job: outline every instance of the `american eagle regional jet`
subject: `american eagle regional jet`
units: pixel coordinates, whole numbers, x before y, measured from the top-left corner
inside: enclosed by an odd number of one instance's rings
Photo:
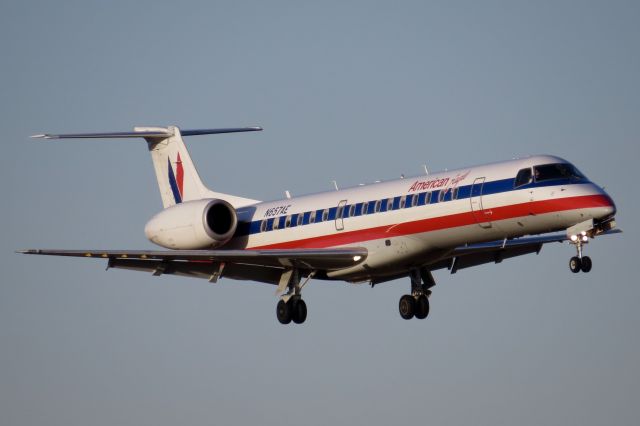
[[[183,136],[259,131],[260,127],[192,130],[169,127],[135,127],[133,132],[43,135],[33,137],[48,139],[77,138],[145,138],[151,154],[164,209],[150,219],[144,230],[149,241],[170,250],[25,250],[20,253],[106,259],[109,267],[151,272],[155,276],[166,274],[202,278],[215,282],[221,278],[256,281],[277,286],[277,318],[283,324],[305,322],[308,310],[300,292],[310,279],[376,284],[407,277],[410,282],[410,293],[400,297],[399,310],[402,319],[425,319],[429,313],[431,289],[435,284],[432,271],[447,268],[452,274],[462,269],[488,263],[499,263],[507,258],[539,252],[545,243],[567,241],[575,247],[577,254],[569,259],[571,272],[590,272],[592,260],[583,254],[584,246],[595,236],[620,232],[614,222],[615,204],[602,188],[592,182],[568,161],[554,156],[536,156],[350,188],[266,202],[211,191],[202,182],[183,141]]]

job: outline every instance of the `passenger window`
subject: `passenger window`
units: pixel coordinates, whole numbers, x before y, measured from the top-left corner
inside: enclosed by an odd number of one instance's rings
[[[368,202],[364,202],[362,208],[362,214],[365,215],[368,213],[368,204],[369,204]]]
[[[387,211],[391,211],[393,208],[393,199],[391,198],[390,197],[387,201]]]
[[[343,217],[344,207],[345,206],[341,206],[337,208],[336,217],[336,219],[341,219]]]
[[[458,198],[458,194],[459,188],[457,187],[453,187],[455,188],[452,188],[451,198],[452,200],[456,200]]]
[[[322,222],[327,221],[329,213],[328,209],[325,209],[322,214]]]
[[[315,212],[311,212],[310,215],[309,219],[309,223],[311,224],[315,223]]]
[[[266,230],[267,225],[267,221],[266,220],[262,220],[260,226],[260,232],[265,232]]]
[[[278,228],[279,222],[279,218],[274,218],[273,225],[273,230],[277,230]]]
[[[356,207],[355,205],[351,205],[349,209],[349,217],[353,217],[355,213],[355,207]]]
[[[379,200],[375,202],[375,213],[378,213],[380,211],[381,205],[381,201]]]
[[[515,179],[514,187],[516,188],[527,184],[531,183],[532,179],[532,175],[531,168],[527,168],[519,171]]]
[[[297,220],[297,226],[301,226],[303,223],[303,215],[301,212],[299,215],[298,213]]]
[[[446,192],[447,194],[448,189],[443,189],[445,190],[440,190],[439,193],[438,200],[439,202],[443,202],[445,198]]]
[[[425,192],[425,205],[426,205],[430,204],[431,198],[431,194],[432,194],[431,192],[427,192],[426,194]]]
[[[403,195],[400,199],[400,207],[398,208],[402,209],[405,208],[406,201],[406,197],[404,196]]]
[[[420,198],[416,195],[413,195],[412,198],[411,202],[411,206],[414,207],[418,205],[418,198]]]
[[[285,220],[285,228],[289,228],[291,224],[291,216],[287,216]]]

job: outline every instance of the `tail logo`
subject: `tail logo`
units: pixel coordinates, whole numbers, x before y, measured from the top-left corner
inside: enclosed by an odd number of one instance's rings
[[[180,155],[178,152],[176,163],[175,161],[175,174],[170,158],[168,158],[168,173],[169,183],[173,194],[175,199],[176,204],[181,203],[184,195],[183,189],[184,181],[184,172]]]

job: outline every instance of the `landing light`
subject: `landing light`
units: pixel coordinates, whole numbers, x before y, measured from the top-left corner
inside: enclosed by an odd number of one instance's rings
[[[587,242],[588,240],[588,238],[585,234],[582,238],[583,243],[584,242]]]
[[[571,241],[575,241],[573,242],[577,241],[578,237],[575,235],[571,235],[570,237]]]
[[[357,255],[353,257],[354,262],[355,262],[359,261],[362,257],[358,255]]]

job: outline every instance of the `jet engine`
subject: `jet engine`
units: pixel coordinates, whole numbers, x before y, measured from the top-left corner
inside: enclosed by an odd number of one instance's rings
[[[236,212],[232,205],[221,199],[204,199],[185,202],[169,207],[152,217],[145,226],[145,234],[150,241],[160,246],[171,249],[182,249],[186,250],[209,249],[220,247],[231,239],[237,227],[237,217]]]

